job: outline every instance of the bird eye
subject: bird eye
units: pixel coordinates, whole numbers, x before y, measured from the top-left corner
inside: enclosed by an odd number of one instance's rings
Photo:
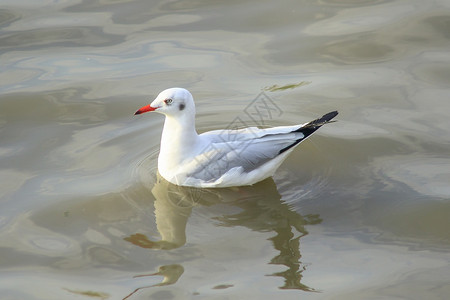
[[[163,101],[167,104],[171,104],[173,101],[173,100],[169,98]]]

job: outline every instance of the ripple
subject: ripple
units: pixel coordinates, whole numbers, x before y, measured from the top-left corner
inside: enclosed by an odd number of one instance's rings
[[[88,254],[92,260],[93,262],[97,263],[110,265],[113,264],[122,264],[127,261],[126,260],[122,255],[111,249],[103,247],[97,246],[93,246],[88,249]]]
[[[30,242],[37,247],[44,250],[61,251],[68,249],[72,246],[71,242],[66,239],[62,237],[34,237]]]
[[[436,32],[440,34],[447,39],[450,39],[450,15],[437,15],[430,17],[426,18],[424,22],[430,24],[431,26],[435,31]]]
[[[323,48],[321,52],[323,55],[331,57],[337,60],[348,64],[357,63],[370,63],[386,61],[394,57],[397,52],[395,48],[386,44],[380,43],[373,41],[362,41],[355,43],[350,42],[356,38],[352,36],[351,40],[347,40],[336,42]]]
[[[157,169],[157,163],[159,151],[159,146],[153,146],[147,153],[147,155],[139,160],[135,166],[133,173],[137,175],[144,186],[151,189],[156,181]]]
[[[437,157],[415,154],[417,155],[384,157],[380,158],[374,160],[374,165],[386,176],[398,182],[402,182],[423,195],[446,198],[450,197],[450,162],[448,157]]]
[[[355,8],[342,9],[334,16],[311,24],[304,29],[304,33],[311,36],[338,36],[373,31],[379,29],[388,25],[388,24],[397,22],[402,18],[411,16],[414,12],[415,7],[409,3],[403,4],[398,2],[377,6],[370,6],[363,8],[359,7]]]
[[[0,9],[0,28],[2,27],[6,27],[10,24],[19,19],[20,19],[20,14],[17,13],[13,11],[5,9]]]
[[[50,47],[62,46],[67,47],[79,47],[94,46],[98,47],[103,46],[109,46],[118,44],[124,41],[124,37],[119,35],[105,33],[100,27],[64,27],[62,28],[41,28],[32,30],[28,30],[20,32],[7,33],[0,40],[1,49],[8,50],[12,49],[16,51],[33,50],[42,49]]]
[[[432,85],[444,88],[450,86],[450,66],[448,65],[448,61],[443,61],[441,62],[436,62],[420,63],[413,67],[412,71],[415,76],[419,79]]]
[[[371,6],[378,5],[382,3],[391,2],[391,0],[320,0],[319,2],[324,4],[328,3],[341,6],[349,6],[354,7],[356,4],[358,7],[365,6]]]

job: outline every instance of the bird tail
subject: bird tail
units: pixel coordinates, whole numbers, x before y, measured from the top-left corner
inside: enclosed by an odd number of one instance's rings
[[[313,132],[316,130],[321,126],[328,123],[336,122],[336,120],[332,121],[332,119],[339,113],[336,111],[332,111],[322,116],[322,117],[309,122],[297,130],[295,131],[298,132],[303,132],[303,130],[308,128],[315,129]]]
[[[292,132],[299,132],[303,134],[303,137],[297,140],[292,144],[280,150],[279,153],[280,154],[290,149],[295,146],[308,137],[322,126],[325,124],[334,122],[336,122],[331,120],[339,113],[337,111],[333,111],[326,114],[319,118],[309,122]]]

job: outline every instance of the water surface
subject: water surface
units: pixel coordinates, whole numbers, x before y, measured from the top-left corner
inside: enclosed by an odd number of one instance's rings
[[[450,101],[450,6],[447,1],[241,1],[233,3],[202,1],[6,1],[0,10],[0,293],[7,299],[359,299],[447,299],[450,294],[450,156]],[[304,123],[333,110],[339,110],[338,122],[326,126],[296,149],[273,177],[253,186],[213,190],[176,187],[157,175],[157,160],[163,117],[155,114],[132,116],[138,108],[150,102],[163,89],[175,86],[187,87],[196,98],[198,131],[254,125],[268,126]]]

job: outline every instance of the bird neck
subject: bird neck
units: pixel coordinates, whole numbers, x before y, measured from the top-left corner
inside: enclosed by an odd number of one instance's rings
[[[198,135],[195,128],[195,116],[184,115],[180,117],[175,118],[170,116],[166,116],[161,140],[161,152],[167,153],[173,153],[177,151],[188,151],[191,147],[195,145],[196,140],[198,139]]]

